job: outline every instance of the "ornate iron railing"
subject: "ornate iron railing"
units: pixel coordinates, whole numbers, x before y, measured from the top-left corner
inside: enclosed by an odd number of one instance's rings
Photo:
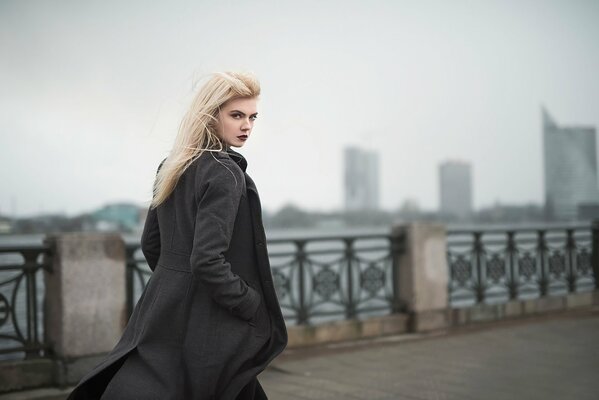
[[[285,238],[268,240],[269,254],[275,289],[285,318],[288,322],[303,324],[343,318],[354,318],[360,315],[372,315],[399,311],[397,268],[397,256],[402,250],[403,242],[402,237],[383,234],[326,236],[306,238]],[[131,241],[127,243],[128,308],[131,313],[135,302],[139,297],[151,273],[139,249],[139,244]]]
[[[325,236],[300,239],[274,239],[269,241],[269,253],[274,282],[281,308],[286,319],[299,324],[313,323],[343,317],[349,319],[364,315],[371,315],[398,311],[399,304],[398,277],[398,261],[396,255],[402,251],[403,237],[381,234],[369,235]]]
[[[592,251],[599,248],[599,223],[594,226],[592,237],[590,225],[528,227],[507,229],[447,229],[447,257],[450,277],[448,287],[451,306],[456,307],[478,303],[531,298],[589,290],[599,286],[599,280],[593,277],[599,276],[599,250]],[[398,287],[398,257],[404,252],[404,237],[385,234],[343,236],[293,237],[267,240],[274,282],[284,316],[289,323],[308,324],[343,318],[354,318],[360,315],[402,311]],[[129,311],[133,307],[151,273],[139,249],[139,243],[129,241],[127,246]]]
[[[450,274],[449,288],[450,302],[454,305],[501,301],[544,296],[590,290],[596,286],[591,259],[593,243],[590,225],[575,225],[567,227],[550,227],[506,229],[448,230],[447,255]]]
[[[506,229],[448,230],[449,293],[451,306],[459,306],[461,302],[478,303],[599,289],[599,273],[599,220],[592,225]],[[404,237],[380,233],[367,235],[359,235],[278,238],[267,241],[275,287],[285,317],[290,323],[309,324],[328,320],[403,311],[399,297],[398,258],[404,251]],[[0,243],[0,359],[23,357],[29,358],[47,355],[49,349],[44,338],[42,302],[44,298],[43,270],[51,267],[51,251],[38,239],[30,243]],[[125,238],[127,263],[127,301],[130,313],[151,274],[140,248],[138,238]]]
[[[34,245],[0,245],[0,359],[31,358],[45,356],[48,347],[44,340],[43,325],[43,306],[44,290],[42,269],[49,269],[51,265],[50,254],[47,247],[40,244]]]

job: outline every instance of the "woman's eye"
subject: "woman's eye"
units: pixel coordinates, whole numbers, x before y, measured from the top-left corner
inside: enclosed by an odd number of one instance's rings
[[[258,118],[256,117],[258,116],[254,115],[250,117],[252,120],[256,120]]]
[[[233,114],[232,116],[233,118],[237,119],[242,116],[239,114]]]

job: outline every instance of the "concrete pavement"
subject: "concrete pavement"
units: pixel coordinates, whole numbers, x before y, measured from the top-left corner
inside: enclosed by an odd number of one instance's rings
[[[460,400],[530,399],[599,400],[599,309],[540,318],[504,322],[461,329],[445,335],[417,337],[410,335],[391,337],[345,346],[335,346],[289,352],[280,358],[258,377],[272,400],[335,399]]]
[[[287,349],[259,378],[271,400],[337,399],[396,400],[599,400],[599,308],[597,308],[551,315],[463,327],[449,332],[424,335],[408,334],[306,349]],[[0,395],[1,400],[63,400],[71,390],[40,389],[25,392]]]

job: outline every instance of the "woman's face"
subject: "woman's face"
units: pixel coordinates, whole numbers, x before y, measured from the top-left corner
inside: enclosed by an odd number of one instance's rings
[[[218,133],[221,139],[225,141],[229,146],[242,147],[249,137],[254,125],[254,122],[257,116],[257,98],[238,98],[230,100],[221,107],[218,119]]]

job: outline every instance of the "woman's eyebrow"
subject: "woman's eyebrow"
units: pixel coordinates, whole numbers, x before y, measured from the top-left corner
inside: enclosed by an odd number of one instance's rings
[[[242,116],[243,116],[247,115],[243,112],[239,110],[232,110],[231,113],[236,113],[234,112],[242,114]],[[258,113],[253,113],[255,114],[251,114],[254,115],[258,115]]]

